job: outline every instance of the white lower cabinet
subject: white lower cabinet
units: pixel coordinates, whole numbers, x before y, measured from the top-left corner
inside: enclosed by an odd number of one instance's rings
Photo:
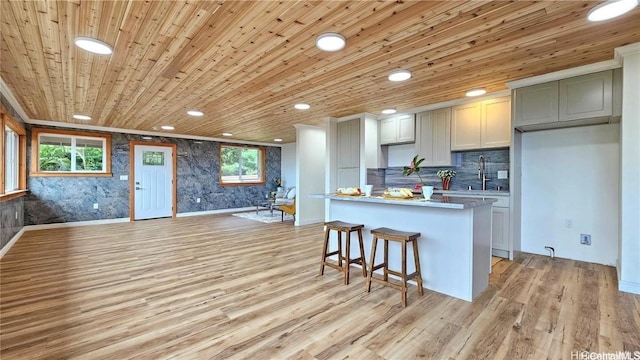
[[[492,210],[492,255],[505,258],[509,258],[509,217],[510,209],[507,207],[496,207],[495,204]]]
[[[511,258],[510,255],[510,203],[509,196],[493,196],[489,194],[485,196],[472,194],[465,194],[464,191],[457,191],[453,193],[446,193],[450,196],[480,198],[484,197],[491,198],[495,198],[499,201],[493,203],[492,210],[492,255],[505,258]]]

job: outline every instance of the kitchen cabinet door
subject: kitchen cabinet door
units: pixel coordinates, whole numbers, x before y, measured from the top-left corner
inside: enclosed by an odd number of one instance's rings
[[[360,157],[360,130],[358,118],[353,120],[345,121],[337,123],[337,143],[338,147],[337,160],[337,167],[342,168],[359,167]]]
[[[509,96],[488,100],[482,102],[481,140],[481,147],[485,148],[510,147],[512,129],[511,124],[511,103]]]
[[[336,187],[360,187],[360,173],[359,168],[340,168],[337,170]]]
[[[481,148],[480,136],[481,124],[481,102],[475,102],[456,106],[452,108],[451,131],[451,150],[464,150],[477,149]]]
[[[397,119],[397,143],[410,143],[415,141],[415,120],[413,115],[408,116],[404,116]]]
[[[417,120],[416,153],[425,158],[422,166],[452,166],[454,162],[451,151],[451,139],[450,135],[451,127],[451,108],[445,108],[436,110],[424,112],[417,115]]]
[[[546,83],[519,88],[515,90],[515,118],[514,122],[515,126],[522,126],[549,123],[558,122],[558,81],[554,81]]]
[[[509,236],[509,208],[496,207],[494,206],[492,210],[492,255],[509,258],[509,246],[508,242]]]
[[[381,120],[380,123],[380,144],[383,145],[410,143],[415,141],[415,120],[413,115],[402,115],[399,116]]]
[[[612,102],[613,75],[611,70],[579,76],[559,81],[559,121],[567,121],[585,119],[599,117],[611,116],[613,107]]]
[[[384,119],[380,121],[380,145],[392,144],[397,142],[397,121],[392,118],[388,119]]]

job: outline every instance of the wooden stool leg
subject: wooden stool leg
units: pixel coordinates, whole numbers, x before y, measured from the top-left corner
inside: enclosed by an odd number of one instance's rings
[[[347,230],[346,234],[345,247],[345,262],[344,267],[345,265],[344,272],[344,284],[347,285],[349,284],[350,268],[351,259],[350,258],[350,236],[351,232]]]
[[[406,256],[407,246],[406,241],[402,241],[402,249],[401,278],[402,276],[401,293],[402,303],[403,307],[407,307],[407,271]]]
[[[327,227],[325,230],[325,238],[322,251],[322,256],[320,270],[320,275],[322,276],[324,272],[326,257],[329,239],[330,231]]]
[[[341,231],[337,231],[338,250],[338,256],[337,263],[338,261],[338,266],[342,267],[342,259],[343,255],[342,250],[342,233]]]
[[[421,267],[419,259],[418,246],[417,242],[418,241],[414,240],[412,242],[413,244],[414,260],[416,268],[416,277],[415,277],[418,287],[418,292],[421,297],[423,294],[423,280],[421,276]]]
[[[375,262],[375,257],[378,239],[375,235],[373,237],[371,253],[370,258],[370,263],[369,261],[370,266],[369,270],[367,274],[366,287],[366,292],[370,292],[371,283],[371,279]]]
[[[365,257],[362,230],[360,229],[357,230],[358,234],[358,237],[360,253],[360,258],[362,269],[362,273],[365,278],[367,277],[367,273]]]
[[[388,241],[387,239],[383,239],[384,243],[384,253],[383,251],[384,259],[383,278],[384,281],[388,281]]]

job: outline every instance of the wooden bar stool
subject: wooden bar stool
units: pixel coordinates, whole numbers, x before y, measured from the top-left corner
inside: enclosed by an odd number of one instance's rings
[[[350,264],[354,263],[362,265],[363,278],[367,276],[362,233],[362,229],[365,225],[347,223],[340,221],[332,221],[330,222],[325,222],[325,239],[322,252],[322,259],[320,271],[320,275],[323,275],[325,266],[334,268],[344,273],[344,284],[349,285],[349,272]],[[358,233],[358,239],[360,251],[360,257],[350,259],[350,234],[354,231]],[[330,233],[331,229],[337,231],[338,251],[328,252]],[[342,247],[342,233],[346,234],[345,253],[343,256]],[[327,260],[327,258],[337,254],[337,264]]]
[[[418,292],[421,297],[423,294],[423,289],[418,250],[417,239],[422,235],[419,233],[415,233],[399,231],[383,227],[371,230],[373,237],[370,261],[370,267],[366,282],[366,291],[370,293],[371,281],[374,281],[401,291],[402,306],[407,307],[407,281],[415,278],[418,286]],[[401,272],[390,270],[388,266],[388,240],[401,242],[402,252]],[[413,274],[407,274],[406,254],[407,250],[407,245],[410,241],[413,246],[414,261],[416,270]],[[378,239],[384,240],[384,258],[383,262],[375,266],[375,256]],[[388,278],[389,273],[401,278],[401,285],[391,283]],[[381,267],[384,271],[381,279],[373,276],[373,272]]]

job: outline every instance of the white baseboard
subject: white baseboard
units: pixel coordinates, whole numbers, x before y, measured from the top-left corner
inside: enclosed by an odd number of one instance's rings
[[[224,209],[204,211],[193,212],[181,213],[176,214],[176,217],[199,216],[204,215],[218,214],[229,213],[233,213],[247,211],[256,211],[256,207],[254,206],[250,207],[238,208]]]
[[[322,223],[324,222],[324,218],[317,218],[313,219],[309,219],[302,221],[298,221],[300,220],[296,219],[296,226],[310,225],[311,224]]]
[[[23,234],[25,231],[24,226],[1,250],[0,248],[0,259],[4,256]]]
[[[625,281],[619,281],[618,286],[618,290],[624,292],[636,294],[640,295],[640,283]]]

